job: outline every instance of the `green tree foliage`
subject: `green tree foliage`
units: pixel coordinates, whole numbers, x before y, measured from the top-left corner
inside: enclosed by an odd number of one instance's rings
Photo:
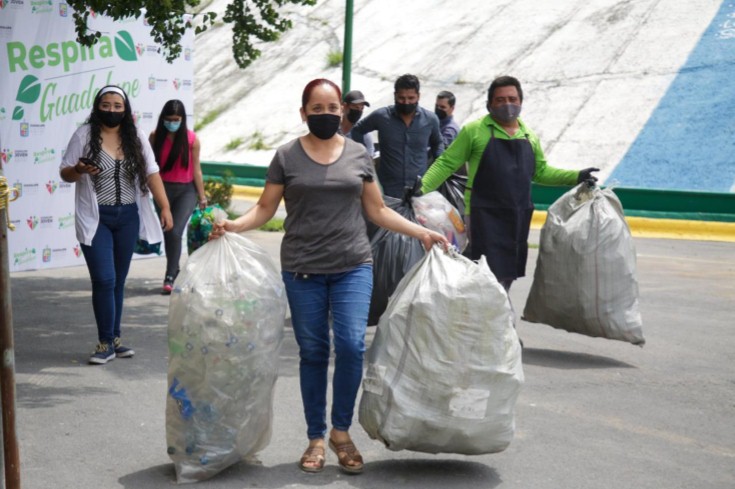
[[[221,178],[212,179],[204,182],[204,189],[210,206],[211,205],[219,204],[222,209],[227,210],[231,202],[233,193],[234,191],[232,182],[233,174],[229,171],[225,171]]]
[[[151,27],[151,34],[155,41],[162,46],[166,59],[170,62],[177,58],[181,53],[180,41],[188,25],[183,14],[195,12],[202,0],[126,0],[112,1],[90,0],[66,0],[74,11],[75,28],[78,42],[86,46],[92,46],[102,34],[89,29],[87,24],[91,11],[110,17],[116,20],[129,17],[139,18],[144,8],[147,20]],[[276,40],[280,34],[292,26],[292,21],[279,15],[278,8],[286,4],[307,5],[314,5],[317,0],[231,0],[222,21],[233,24],[233,56],[239,67],[245,68],[262,53],[254,46],[258,40],[266,42]],[[213,25],[217,14],[210,11],[194,13],[195,34],[199,34]]]

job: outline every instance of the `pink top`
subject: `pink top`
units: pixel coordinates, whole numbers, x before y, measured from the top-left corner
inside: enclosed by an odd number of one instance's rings
[[[192,150],[196,136],[193,131],[189,130],[187,132],[189,147],[189,163],[187,168],[183,168],[181,164],[181,155],[177,160],[170,171],[162,171],[165,165],[172,147],[172,140],[166,137],[161,148],[160,158],[157,159],[161,168],[160,174],[163,181],[167,182],[182,183],[189,183],[194,180],[193,176],[194,168]]]

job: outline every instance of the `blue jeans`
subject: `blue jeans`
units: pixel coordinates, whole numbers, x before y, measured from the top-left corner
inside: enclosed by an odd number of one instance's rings
[[[335,355],[335,366],[333,378],[333,400],[331,418],[333,429],[347,431],[351,426],[356,397],[361,382],[365,347],[365,335],[371,296],[373,273],[371,264],[362,264],[348,272],[329,274],[298,274],[291,272],[282,272],[292,317],[293,330],[300,349],[300,384],[309,440],[326,436],[326,404],[330,350],[329,317],[331,312]]]
[[[114,338],[120,336],[120,326],[123,306],[124,288],[139,230],[139,219],[137,204],[119,205],[99,205],[100,221],[91,246],[82,244],[81,248],[87,264],[92,284],[92,296],[93,308],[98,330],[98,338],[100,342],[112,343]]]

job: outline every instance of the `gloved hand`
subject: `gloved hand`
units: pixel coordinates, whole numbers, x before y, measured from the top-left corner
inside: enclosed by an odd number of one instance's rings
[[[592,180],[593,183],[598,181],[597,177],[593,176],[592,173],[593,172],[599,171],[599,168],[591,167],[579,171],[577,182],[578,184],[584,181]]]
[[[417,176],[413,187],[404,187],[404,202],[410,202],[411,198],[421,196],[422,194],[421,187],[422,189],[422,180],[421,176]]]

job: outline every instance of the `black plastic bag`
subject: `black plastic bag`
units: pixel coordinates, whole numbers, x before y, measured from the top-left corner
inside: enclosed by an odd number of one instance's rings
[[[467,184],[468,178],[466,175],[461,175],[453,174],[438,187],[437,191],[443,195],[459,212],[460,216],[465,216],[465,206],[464,195]]]
[[[425,254],[423,244],[418,240],[368,223],[368,232],[370,239],[373,258],[373,288],[368,321],[368,325],[376,325],[387,306],[389,299],[400,281],[412,266],[422,259]],[[418,223],[410,203],[410,199],[400,199],[384,196],[385,205],[391,208],[410,221]]]

